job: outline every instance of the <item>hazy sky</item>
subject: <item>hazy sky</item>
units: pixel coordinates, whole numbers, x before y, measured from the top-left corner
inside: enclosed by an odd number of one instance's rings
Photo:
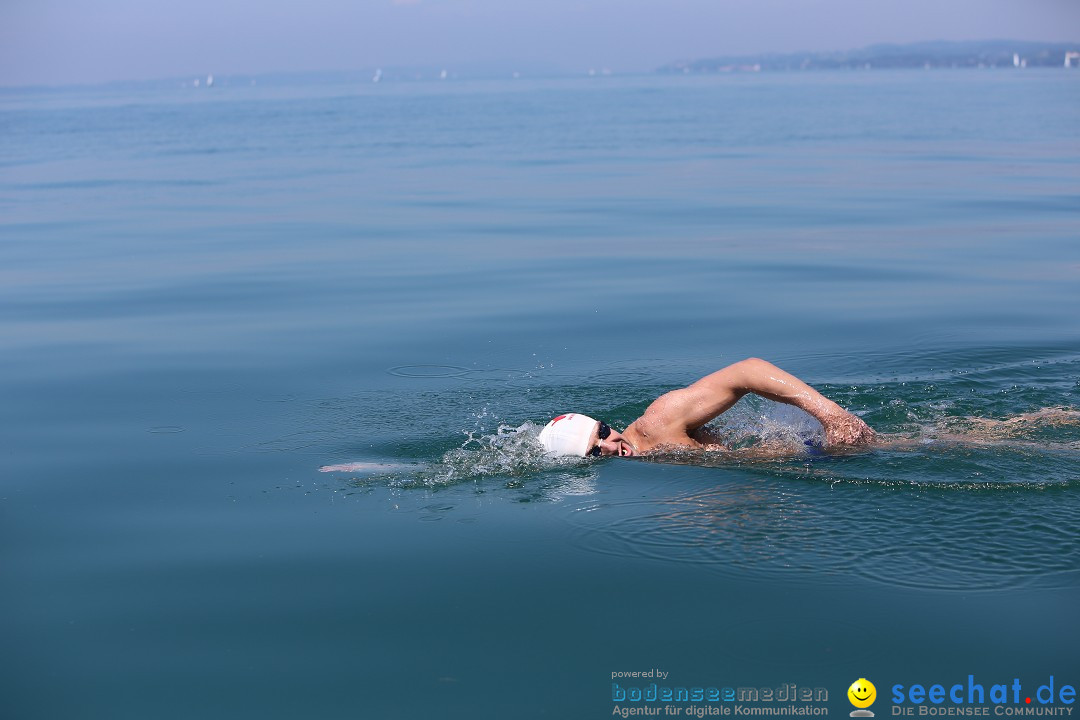
[[[27,0],[0,0],[0,85],[55,84],[183,76],[313,70],[345,70],[412,65],[457,67],[485,63],[549,64],[569,71],[608,67],[617,72],[648,70],[672,60],[767,51],[850,49],[873,43],[998,38],[1063,41],[1080,40],[1080,0],[351,0]]]

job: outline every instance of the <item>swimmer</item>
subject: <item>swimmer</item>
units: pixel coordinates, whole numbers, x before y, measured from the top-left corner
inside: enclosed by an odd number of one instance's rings
[[[749,358],[715,372],[686,387],[668,392],[652,402],[641,417],[619,432],[602,422],[581,414],[571,413],[560,415],[549,422],[539,434],[539,441],[549,453],[556,455],[632,457],[658,451],[682,448],[703,449],[723,449],[709,442],[703,429],[705,425],[729,409],[743,396],[750,393],[802,409],[818,420],[824,428],[826,446],[867,444],[875,439],[875,433],[867,424],[792,375],[761,359]]]

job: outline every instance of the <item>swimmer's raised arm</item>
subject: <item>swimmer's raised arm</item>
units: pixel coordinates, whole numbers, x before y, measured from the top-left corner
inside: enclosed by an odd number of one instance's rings
[[[631,457],[670,447],[710,448],[694,437],[695,432],[731,407],[745,394],[752,393],[797,407],[809,413],[824,425],[827,445],[868,443],[874,439],[874,432],[865,423],[794,376],[761,359],[749,358],[713,373],[684,388],[668,392],[650,404],[643,415],[620,432],[595,418],[577,413],[564,413],[551,420],[539,433],[538,440],[547,452],[555,455]]]
[[[658,398],[634,424],[638,432],[653,436],[658,443],[670,442],[683,445],[682,437],[686,437],[734,405],[744,394],[751,393],[800,408],[815,417],[824,426],[827,444],[861,444],[873,440],[874,432],[865,423],[794,376],[759,358],[749,358],[715,372],[684,388],[670,392]]]

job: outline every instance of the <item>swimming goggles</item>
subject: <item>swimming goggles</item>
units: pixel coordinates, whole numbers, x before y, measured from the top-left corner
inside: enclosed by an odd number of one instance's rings
[[[608,438],[612,431],[610,427],[602,421],[599,421],[598,436],[598,440],[604,440]],[[594,457],[598,457],[601,456],[601,449],[599,444],[598,444],[588,451],[587,455]]]

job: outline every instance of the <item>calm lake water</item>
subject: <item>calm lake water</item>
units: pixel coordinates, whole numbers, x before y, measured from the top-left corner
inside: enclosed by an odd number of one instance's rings
[[[892,684],[962,682],[1080,683],[1080,124],[1080,73],[1048,70],[837,73],[412,83],[74,89],[0,92],[0,656],[5,718],[603,718],[612,716],[612,672],[663,668],[673,686],[824,686],[831,717],[847,717],[846,687],[861,676],[876,682],[883,717]],[[538,456],[534,434],[552,415],[573,409],[625,425],[656,396],[746,356],[763,356],[808,381],[897,442],[890,447],[826,456],[799,450],[817,424],[789,408],[747,398],[717,425],[734,445],[788,441],[793,451],[771,460],[725,455],[554,463]],[[370,471],[319,473],[321,465],[370,462]]]

